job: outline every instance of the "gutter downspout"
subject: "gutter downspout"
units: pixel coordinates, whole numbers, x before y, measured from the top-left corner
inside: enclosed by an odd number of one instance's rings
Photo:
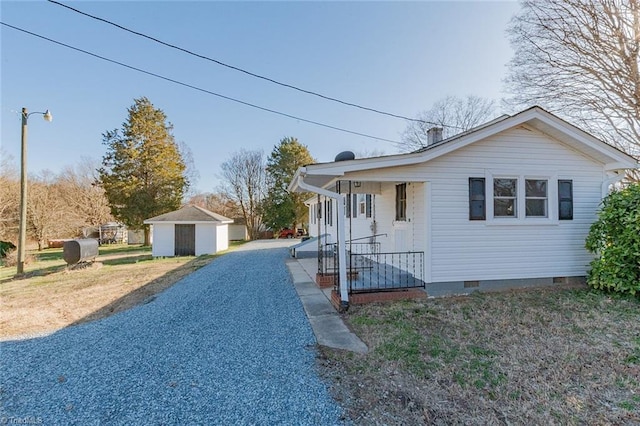
[[[300,171],[297,183],[300,188],[307,191],[316,193],[336,200],[337,210],[337,228],[338,248],[339,270],[340,293],[341,303],[341,308],[346,310],[349,306],[349,299],[347,285],[346,262],[345,227],[345,217],[344,207],[341,194],[336,193],[319,187],[313,186],[303,181],[306,174],[306,170],[303,166]]]
[[[616,183],[620,181],[624,178],[624,173],[620,173],[616,170],[614,175],[608,178],[603,181],[601,190],[602,192],[602,198],[604,199],[609,193],[609,186]]]

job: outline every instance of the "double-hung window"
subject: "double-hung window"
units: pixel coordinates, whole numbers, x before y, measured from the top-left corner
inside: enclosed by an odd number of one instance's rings
[[[366,212],[366,194],[358,194],[358,212],[360,216],[365,216]]]
[[[526,217],[548,217],[548,181],[541,179],[525,179],[525,213]]]
[[[494,178],[493,183],[493,209],[494,217],[517,217],[517,207],[518,179],[514,178]]]
[[[534,223],[542,221],[573,220],[573,180],[559,179],[551,177],[519,175],[488,175],[484,177],[469,177],[469,220],[496,220],[502,223]]]

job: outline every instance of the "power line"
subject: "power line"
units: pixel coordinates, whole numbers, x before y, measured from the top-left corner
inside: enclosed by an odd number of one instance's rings
[[[311,124],[335,130],[368,138],[392,143],[401,146],[401,142],[396,141],[374,136],[330,125],[312,120],[299,117],[264,107],[224,95],[167,77],[108,58],[99,55],[52,39],[32,32],[0,21],[0,24],[13,29],[53,43],[94,57],[129,69],[186,87],[205,93],[227,100],[264,111]]]
[[[48,0],[49,2],[90,18],[94,19],[135,35],[145,38],[170,48],[175,49],[196,57],[215,63],[219,65],[271,83],[334,102],[372,112],[409,121],[455,128],[460,128],[457,126],[452,126],[408,117],[383,111],[349,102],[308,90],[267,77],[255,73],[223,62],[218,60],[189,50],[163,41],[143,33],[128,28],[108,20],[82,11],[57,1],[53,0]]]

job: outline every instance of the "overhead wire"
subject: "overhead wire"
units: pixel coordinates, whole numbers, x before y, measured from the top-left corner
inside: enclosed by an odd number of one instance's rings
[[[368,138],[391,143],[401,146],[401,142],[375,136],[342,128],[316,121],[296,116],[241,100],[214,92],[200,87],[171,78],[127,64],[70,45],[12,25],[0,21],[1,24],[7,27],[73,50],[123,67],[189,88],[250,107],[307,123],[338,131]]]
[[[448,125],[405,116],[388,112],[346,101],[333,97],[325,95],[290,84],[279,81],[247,70],[195,52],[190,50],[158,39],[148,35],[131,29],[106,19],[93,15],[70,6],[55,0],[47,0],[49,2],[90,18],[107,24],[130,33],[147,39],[165,46],[214,63],[219,65],[271,83],[330,101],[357,108],[371,112],[396,118],[402,119],[408,121],[460,129],[462,129],[458,126]]]

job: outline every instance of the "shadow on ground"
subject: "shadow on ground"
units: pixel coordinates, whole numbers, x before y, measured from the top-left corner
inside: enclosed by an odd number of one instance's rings
[[[109,316],[132,308],[147,301],[155,295],[165,290],[187,275],[201,268],[220,255],[208,255],[196,257],[192,260],[176,268],[132,291],[126,294],[69,325],[72,326],[105,318]],[[105,261],[102,263],[112,265],[137,263],[141,261],[145,261],[152,260],[151,255],[142,255],[120,258]]]

